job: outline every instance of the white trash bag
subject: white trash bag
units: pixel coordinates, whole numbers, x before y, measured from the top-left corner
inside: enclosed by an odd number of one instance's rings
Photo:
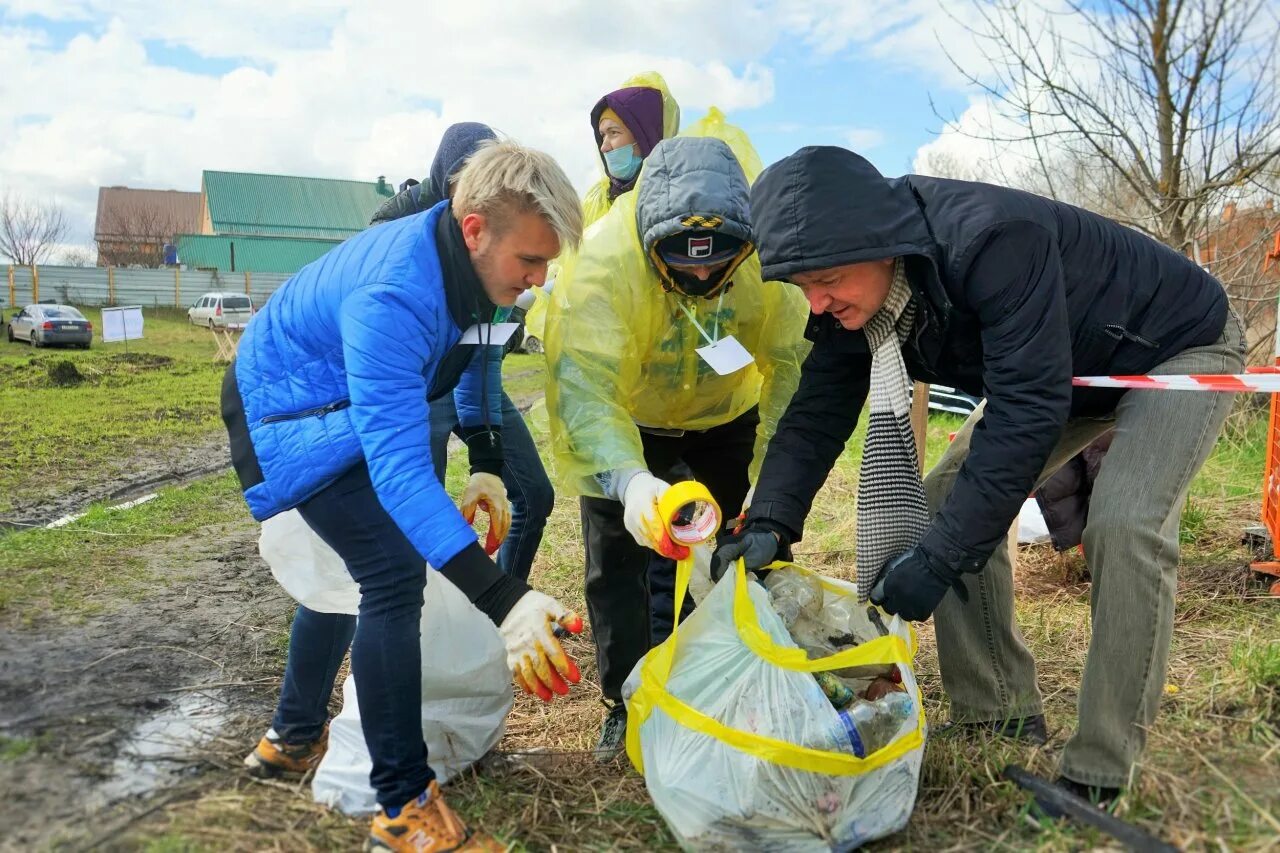
[[[814,662],[794,643],[763,586],[745,578],[740,565],[715,587],[668,641],[651,651],[631,673],[622,691],[628,708],[627,752],[644,779],[655,805],[684,849],[696,851],[762,850],[777,851],[847,850],[903,829],[911,815],[917,793],[925,732],[918,685],[910,665],[916,642],[910,626],[896,617],[883,617],[889,634]],[[897,664],[911,709],[885,745],[862,758],[847,714],[837,712],[811,673],[890,663]],[[856,596],[855,586],[819,576],[827,600]],[[694,561],[686,560],[678,568],[676,602],[680,601]]]
[[[500,741],[513,700],[512,681],[503,641],[489,618],[475,608],[449,580],[429,568],[421,621],[422,727],[430,764],[441,784],[476,762]],[[263,522],[259,549],[277,581],[300,603],[319,612],[356,614],[359,601],[359,589],[336,553],[316,535],[296,511],[288,511]],[[369,783],[371,760],[363,738],[354,678],[348,676],[343,686],[343,708],[331,723],[328,749],[317,770],[312,785],[315,800],[352,815],[371,814],[376,808],[375,794]]]

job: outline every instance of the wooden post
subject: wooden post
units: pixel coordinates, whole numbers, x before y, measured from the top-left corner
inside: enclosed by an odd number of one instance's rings
[[[39,303],[39,277],[38,268],[35,264],[31,265],[32,275],[32,303]]]
[[[108,305],[113,306],[115,305],[114,272],[114,267],[108,266],[107,268],[108,282]]]
[[[251,293],[251,274],[249,270],[244,271],[245,291],[246,296],[249,296]]]
[[[927,383],[915,382],[913,386],[912,401],[910,418],[920,470],[923,475],[925,463],[925,450],[926,446],[929,387]]]
[[[14,268],[11,263],[8,267],[8,288],[9,302],[11,307],[16,307],[16,290]]]
[[[180,308],[182,303],[181,298],[181,288],[180,269],[175,266],[174,268],[175,284],[175,297],[174,304],[175,308]]]

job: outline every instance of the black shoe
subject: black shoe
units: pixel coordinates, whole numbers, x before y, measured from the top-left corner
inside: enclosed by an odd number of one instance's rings
[[[600,763],[607,763],[615,759],[624,749],[627,724],[627,713],[625,705],[620,702],[611,706],[603,725],[600,737],[594,752],[596,761]]]
[[[951,734],[994,734],[1037,746],[1043,746],[1049,741],[1045,717],[1041,714],[1031,716],[989,721],[963,722],[949,722],[939,727],[936,733],[939,737]]]
[[[1060,775],[1054,784],[1061,789],[1082,799],[1102,811],[1109,811],[1123,790],[1117,787],[1097,786],[1080,783]],[[1037,816],[1058,819],[1068,815],[1058,803],[1038,797],[1033,801],[1032,810]]]

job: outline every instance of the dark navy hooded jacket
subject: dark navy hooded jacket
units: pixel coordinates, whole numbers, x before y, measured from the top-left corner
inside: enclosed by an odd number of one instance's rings
[[[808,147],[768,168],[753,186],[751,201],[764,279],[785,279],[798,272],[890,257],[903,257],[917,307],[916,324],[902,351],[910,375],[918,381],[950,385],[986,399],[986,408],[952,493],[920,544],[933,556],[956,568],[979,569],[1008,531],[1070,416],[1109,414],[1123,392],[1072,388],[1073,375],[1142,374],[1185,349],[1215,342],[1223,331],[1229,307],[1221,283],[1188,259],[1144,235],[1088,211],[1028,193],[985,184],[911,175],[887,180],[863,157],[835,147]],[[869,390],[870,355],[863,332],[845,330],[831,315],[811,317],[808,335],[814,342],[797,391],[769,446],[749,516],[781,523],[798,540],[813,499],[852,432]]]

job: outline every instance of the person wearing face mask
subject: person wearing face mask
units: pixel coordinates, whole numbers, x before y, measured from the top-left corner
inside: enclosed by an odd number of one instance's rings
[[[590,121],[606,176],[590,188],[583,201],[584,221],[588,226],[605,214],[618,197],[634,188],[641,166],[660,140],[676,136],[679,129],[680,115],[679,106],[670,93],[663,78],[655,72],[645,72],[627,79],[622,87],[603,96],[593,107],[590,114]]]
[[[586,596],[605,701],[610,707],[597,747],[597,758],[611,760],[621,749],[627,720],[620,689],[635,664],[652,646],[648,568],[653,552],[682,556],[663,536],[656,501],[685,468],[711,491],[729,528],[738,514],[777,418],[795,388],[804,351],[805,304],[796,290],[761,279],[748,206],[748,179],[759,172],[759,161],[746,138],[714,112],[693,134],[659,142],[649,155],[634,192],[622,194],[586,238],[579,254],[568,261],[552,294],[548,322],[548,408],[554,460],[561,493],[579,495],[586,555]]]

